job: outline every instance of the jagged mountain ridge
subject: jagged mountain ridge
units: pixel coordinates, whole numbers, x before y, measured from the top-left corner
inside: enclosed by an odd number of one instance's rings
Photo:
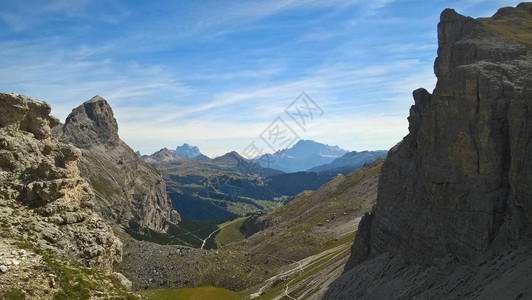
[[[187,158],[193,158],[203,155],[197,146],[193,146],[186,143],[182,145],[177,147],[175,151],[179,154],[180,154]]]
[[[278,195],[264,186],[263,177],[282,173],[281,171],[263,168],[247,160],[234,151],[213,159],[200,155],[190,159],[183,156],[172,150],[165,148],[151,155],[145,155],[140,158],[161,172],[164,179],[168,186],[168,191],[174,207],[184,216],[198,220],[223,220],[233,217],[237,214],[244,214],[248,212],[270,208],[278,204],[269,200]],[[233,193],[234,187],[239,188],[237,192]]]
[[[192,219],[205,220],[222,220],[252,212],[267,211],[285,202],[290,198],[305,190],[314,190],[330,180],[340,173],[345,174],[349,173],[353,168],[329,170],[320,173],[310,172],[284,173],[278,170],[262,167],[255,161],[250,161],[233,151],[212,159],[199,160],[201,155],[191,159],[185,158],[171,150],[165,148],[151,155],[143,155],[141,159],[160,171],[168,186],[169,194],[174,206],[182,215]]]
[[[57,138],[65,142],[69,142],[80,148],[82,152],[80,167],[82,176],[88,179],[96,196],[96,205],[99,212],[109,221],[125,226],[129,226],[129,222],[134,221],[139,223],[143,227],[158,231],[167,231],[169,224],[178,224],[180,216],[173,208],[166,191],[166,185],[158,171],[141,161],[131,148],[118,137],[118,126],[110,106],[106,100],[99,96],[95,96],[72,111],[62,126],[54,131]]]
[[[254,159],[254,161],[260,164],[261,166],[280,170],[287,173],[306,171],[314,167],[330,163],[335,159],[349,152],[337,146],[332,146],[320,143],[310,140],[300,140],[290,148],[277,151],[273,154],[264,154]]]
[[[257,175],[265,177],[281,174],[284,172],[274,169],[266,168],[243,157],[235,151],[232,151],[220,156],[211,159],[201,153],[193,157],[188,157],[173,150],[166,148],[164,148],[150,155],[145,155],[141,156],[141,160],[155,167],[166,167],[172,165],[178,166],[181,165],[190,165],[207,168],[217,169],[227,171],[236,172],[245,175]]]
[[[173,163],[178,162],[187,158],[182,155],[174,151],[167,148],[163,148],[150,155],[144,155],[140,156],[141,160],[149,164],[164,163]]]
[[[532,101],[531,82],[532,62],[530,25],[532,21],[532,3],[523,3],[514,8],[501,8],[492,18],[474,19],[462,16],[450,9],[443,10],[438,28],[438,54],[434,68],[438,81],[432,95],[423,89],[414,91],[415,105],[410,109],[409,132],[402,142],[391,150],[383,166],[375,210],[362,219],[344,275],[331,287],[325,299],[403,299],[416,297],[420,299],[449,298],[513,299],[530,297],[530,281],[522,280],[532,275],[531,216],[530,184],[532,180],[530,169],[532,150],[529,141],[532,134],[529,124]]]
[[[177,146],[176,150],[172,150],[167,148],[163,148],[157,151],[150,155],[139,155],[143,161],[149,164],[168,163],[177,163],[180,161],[188,159],[194,160],[205,161],[211,160],[210,158],[202,154],[196,146],[191,146],[185,143],[181,146]]]

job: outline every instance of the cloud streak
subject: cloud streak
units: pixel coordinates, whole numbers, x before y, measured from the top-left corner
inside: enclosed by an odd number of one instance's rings
[[[197,143],[205,153],[215,155],[247,146],[302,91],[306,91],[324,110],[325,115],[300,136],[359,150],[389,147],[401,139],[407,130],[406,118],[413,90],[420,87],[432,90],[435,81],[432,66],[436,53],[436,25],[440,11],[446,6],[455,6],[474,16],[502,5],[512,4],[516,1],[446,1],[381,1],[339,0],[207,1],[203,2],[177,1],[140,2],[87,0],[79,1],[53,0],[44,5],[39,1],[24,2],[8,0],[2,2],[0,13],[0,90],[21,93],[51,102],[54,115],[64,119],[72,109],[97,94],[109,100],[119,121],[121,137],[134,148],[146,153],[185,142]]]

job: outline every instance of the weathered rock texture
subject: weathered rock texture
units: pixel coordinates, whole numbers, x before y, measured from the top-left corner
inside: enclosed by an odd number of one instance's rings
[[[105,219],[114,223],[126,225],[133,220],[143,227],[159,231],[165,231],[170,224],[177,224],[180,219],[179,215],[172,207],[171,202],[167,195],[166,185],[158,171],[141,161],[131,148],[118,137],[118,126],[110,106],[105,99],[96,96],[73,110],[62,127],[54,130],[54,134],[62,141],[71,143],[80,148],[82,153],[80,167],[82,176],[88,180],[96,196],[96,202],[97,209]]]
[[[327,298],[397,298],[468,297],[479,296],[483,299],[503,296],[510,300],[523,295],[531,297],[530,291],[524,292],[532,284],[506,277],[511,272],[510,263],[499,267],[499,276],[491,276],[495,269],[475,267],[488,261],[495,265],[511,251],[514,257],[526,257],[529,252],[532,216],[532,126],[532,60],[531,45],[532,4],[526,3],[514,8],[501,9],[493,18],[476,20],[462,16],[450,9],[443,11],[438,28],[439,49],[434,68],[438,81],[432,95],[422,88],[413,92],[415,104],[410,110],[409,133],[400,144],[391,150],[382,170],[377,203],[372,214],[365,216],[361,223],[344,276],[329,292]],[[532,269],[527,267],[521,269],[515,268],[520,277],[532,275]],[[523,258],[527,266],[532,266],[532,260]],[[479,273],[485,272],[486,278],[477,278]]]
[[[82,152],[74,146],[58,142],[51,137],[51,127],[59,122],[49,115],[51,107],[47,103],[16,94],[0,93],[0,219],[2,238],[20,240],[60,257],[72,259],[92,267],[98,267],[107,272],[111,271],[113,264],[120,261],[122,245],[102,219],[93,210],[93,194],[86,180],[81,177],[78,165]]]

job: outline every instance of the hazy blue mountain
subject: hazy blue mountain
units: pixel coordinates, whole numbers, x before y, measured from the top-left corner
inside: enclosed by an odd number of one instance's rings
[[[199,149],[198,147],[190,145],[186,143],[182,145],[177,147],[176,150],[177,153],[187,158],[194,158],[202,154]]]
[[[273,154],[265,154],[255,159],[261,166],[280,170],[288,173],[295,172],[305,171],[314,167],[330,163],[348,152],[340,147],[327,145],[310,140],[299,140],[295,145],[289,148],[278,151]]]
[[[383,158],[387,156],[388,151],[384,150],[377,150],[375,151],[360,151],[362,152],[353,151],[349,152],[342,156],[336,159],[330,163],[314,167],[308,170],[310,172],[322,172],[331,170],[336,169],[346,169],[353,170],[358,168],[362,166],[367,162],[371,162],[379,158]]]
[[[203,161],[208,161],[212,159],[207,156],[203,154],[199,154],[199,155],[192,158],[192,160]]]

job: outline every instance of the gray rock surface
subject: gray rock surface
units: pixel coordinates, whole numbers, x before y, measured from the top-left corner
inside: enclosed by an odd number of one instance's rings
[[[122,274],[117,272],[113,272],[111,275],[111,277],[117,280],[122,287],[128,290],[131,290],[132,288],[132,282],[128,279]]]
[[[97,95],[87,101],[82,105],[74,109],[71,114],[67,117],[63,131],[65,135],[67,135],[70,142],[78,147],[83,148],[98,144],[117,146],[119,142],[118,126],[112,110],[106,100]]]
[[[361,223],[344,276],[332,287],[326,297],[332,299],[362,298],[373,299],[390,299],[460,297],[472,298],[474,294],[483,299],[502,297],[505,291],[514,298],[521,292],[526,298],[532,295],[524,291],[531,285],[508,281],[491,273],[498,270],[485,267],[474,269],[488,261],[494,265],[503,260],[514,261],[515,256],[524,257],[529,253],[532,215],[532,171],[531,123],[532,95],[532,54],[530,50],[531,37],[528,31],[532,22],[532,4],[528,3],[501,10],[492,18],[476,20],[462,16],[449,9],[443,11],[438,28],[439,49],[434,69],[439,80],[432,95],[423,89],[414,90],[415,105],[410,109],[409,124],[410,132],[401,143],[390,151],[382,170],[377,203],[372,214],[365,216]],[[527,267],[518,270],[521,277],[532,275],[531,261],[526,259]],[[475,275],[477,271],[487,273],[485,283]],[[500,274],[510,273],[511,269],[503,267]],[[491,289],[497,289],[497,294],[486,294]],[[456,288],[457,280],[461,280],[461,288]]]
[[[90,100],[75,108],[67,118],[65,124],[54,130],[54,135],[64,142],[70,142],[80,148],[82,153],[80,167],[82,176],[88,180],[96,196],[96,209],[105,219],[113,224],[119,224],[128,226],[130,221],[135,220],[140,226],[159,231],[165,231],[170,224],[177,224],[181,217],[172,207],[171,202],[166,193],[166,185],[159,172],[142,161],[129,146],[120,139],[118,133],[118,126],[108,101],[96,95]]]
[[[244,221],[242,226],[245,228],[246,237],[249,237],[256,233],[261,231],[267,228],[271,225],[269,221],[269,220],[262,218],[261,215],[253,215]]]
[[[47,103],[16,94],[0,93],[0,106],[2,111],[0,123],[0,220],[3,238],[21,239],[35,247],[48,251],[59,257],[72,259],[92,267],[98,267],[107,272],[111,270],[113,265],[121,260],[122,243],[113,235],[111,230],[92,209],[94,196],[86,180],[81,177],[78,164],[81,154],[80,150],[71,145],[60,143],[51,137],[51,126],[57,124],[57,119],[49,116],[50,107]],[[11,259],[8,264],[16,266],[20,264],[20,259]]]

